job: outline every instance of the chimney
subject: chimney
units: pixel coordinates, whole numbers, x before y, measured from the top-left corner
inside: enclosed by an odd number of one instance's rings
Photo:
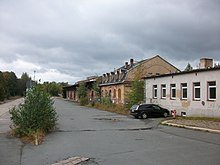
[[[130,59],[130,65],[131,67],[134,63],[134,59]]]
[[[128,62],[125,62],[125,67],[127,70],[128,66]]]
[[[202,69],[212,68],[213,66],[213,59],[205,58],[201,58],[200,61],[199,68]]]

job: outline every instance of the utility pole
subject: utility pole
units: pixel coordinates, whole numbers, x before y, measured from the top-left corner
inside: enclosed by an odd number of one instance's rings
[[[35,75],[36,71],[34,69],[34,82],[35,80]]]

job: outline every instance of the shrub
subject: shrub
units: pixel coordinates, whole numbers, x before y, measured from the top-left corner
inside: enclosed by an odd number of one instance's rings
[[[107,107],[111,107],[112,106],[112,102],[110,98],[111,97],[106,97],[102,98],[102,104],[106,105]]]
[[[26,136],[31,137],[36,136],[37,132],[42,132],[47,133],[55,128],[58,117],[54,107],[53,106],[54,103],[47,93],[43,92],[38,86],[35,86],[28,91],[23,104],[21,104],[17,107],[12,108],[9,112],[10,112],[14,130],[15,134],[20,137]]]
[[[84,106],[87,105],[88,105],[88,97],[81,97],[80,100],[80,105]]]
[[[129,115],[129,110],[126,106],[122,105],[113,104],[109,105],[97,103],[93,106],[98,109],[107,111],[120,114],[125,115]]]

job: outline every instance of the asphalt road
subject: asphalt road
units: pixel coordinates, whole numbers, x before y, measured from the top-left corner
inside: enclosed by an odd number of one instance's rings
[[[215,134],[204,132],[190,130],[158,125],[162,119],[158,118],[154,119],[141,120],[130,117],[115,114],[90,108],[82,107],[77,105],[72,102],[56,99],[55,102],[56,109],[59,115],[59,123],[57,131],[49,134],[41,145],[37,146],[22,143],[18,139],[11,137],[5,133],[0,133],[0,165],[50,165],[61,160],[71,157],[78,156],[87,157],[91,160],[83,163],[89,165],[174,165],[220,165],[220,134]]]

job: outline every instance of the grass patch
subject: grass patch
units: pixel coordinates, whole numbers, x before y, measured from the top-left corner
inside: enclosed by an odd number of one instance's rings
[[[129,115],[129,112],[128,108],[123,105],[111,104],[113,105],[108,105],[97,103],[93,106],[96,108],[100,110],[102,110],[115,113],[123,115]]]
[[[14,128],[10,133],[11,135],[15,137],[20,138],[22,142],[26,143],[30,143],[34,145],[38,145],[42,143],[46,134],[44,131],[40,130],[38,130],[35,132],[25,136],[18,136],[15,131]]]
[[[184,120],[197,120],[210,121],[220,122],[220,118],[216,118],[206,117],[177,117],[177,119]]]

